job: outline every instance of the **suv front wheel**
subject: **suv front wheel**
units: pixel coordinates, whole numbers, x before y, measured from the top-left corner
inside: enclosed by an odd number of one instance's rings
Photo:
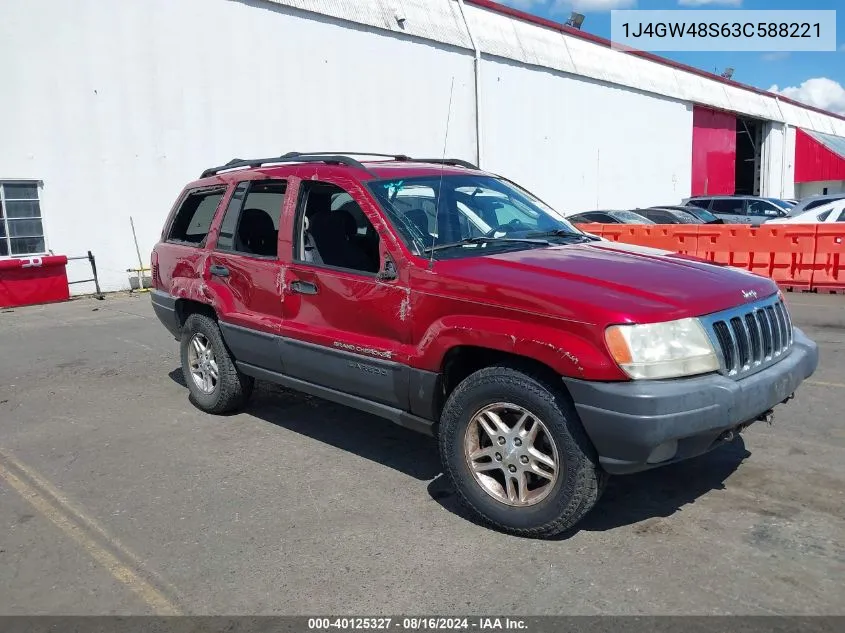
[[[183,375],[191,396],[192,402],[199,408],[207,413],[220,414],[231,412],[241,408],[249,398],[254,388],[254,379],[240,372],[237,368],[224,342],[218,325],[214,320],[204,314],[191,314],[186,320],[182,330],[180,351]]]
[[[503,531],[521,536],[548,537],[562,532],[578,523],[596,503],[608,477],[596,463],[595,453],[582,427],[576,411],[565,393],[542,376],[508,367],[489,367],[476,372],[465,379],[450,395],[444,407],[439,429],[439,445],[445,472],[465,505],[482,520]]]

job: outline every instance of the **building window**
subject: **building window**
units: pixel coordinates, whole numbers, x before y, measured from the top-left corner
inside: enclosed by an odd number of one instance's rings
[[[31,181],[0,181],[0,257],[14,257],[46,254],[46,249],[38,191],[38,183]]]

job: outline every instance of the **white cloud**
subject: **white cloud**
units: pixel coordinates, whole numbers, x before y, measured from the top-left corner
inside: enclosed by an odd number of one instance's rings
[[[635,7],[638,0],[556,0],[552,6],[552,11],[563,12],[572,10],[580,13],[597,12],[602,12],[617,9],[625,9]]]
[[[833,80],[825,77],[807,79],[799,86],[792,86],[781,89],[775,84],[769,90],[783,95],[789,98],[826,110],[840,114],[845,115],[845,87]]]
[[[678,0],[678,4],[681,6],[692,7],[698,7],[708,5],[720,5],[725,6],[738,7],[742,5],[742,0]]]

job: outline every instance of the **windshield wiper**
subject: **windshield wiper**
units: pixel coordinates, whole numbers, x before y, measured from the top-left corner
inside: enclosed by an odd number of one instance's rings
[[[478,236],[463,239],[459,241],[434,246],[423,249],[423,253],[429,253],[451,248],[461,247],[465,245],[495,243],[522,243],[546,246],[552,245],[547,240],[519,238],[493,237]]]
[[[600,241],[599,237],[582,233],[578,233],[565,229],[557,229],[553,230],[529,234],[530,236],[539,237],[552,237],[575,238],[581,241]]]

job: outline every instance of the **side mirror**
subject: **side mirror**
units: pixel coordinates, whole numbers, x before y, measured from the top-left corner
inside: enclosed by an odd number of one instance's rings
[[[395,280],[398,276],[395,264],[389,255],[385,255],[384,265],[380,271],[376,274],[376,279],[383,281]]]

